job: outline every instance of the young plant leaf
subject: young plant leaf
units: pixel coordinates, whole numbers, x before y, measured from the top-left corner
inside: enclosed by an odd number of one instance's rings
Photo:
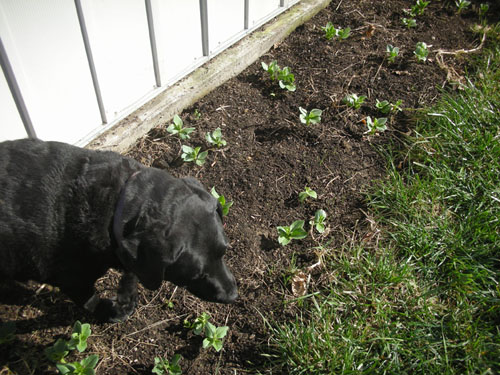
[[[225,146],[226,146],[227,142],[223,139],[222,134],[220,127],[216,128],[212,133],[208,132],[206,134],[206,139],[209,144],[214,145],[218,148]]]
[[[343,102],[350,107],[354,108],[355,109],[359,109],[366,99],[367,97],[363,95],[359,96],[357,94],[353,93],[349,94],[344,97]]]
[[[63,339],[59,338],[52,346],[48,347],[44,350],[45,356],[51,361],[56,363],[57,362],[62,362],[67,355],[69,354],[69,350],[67,341]]]
[[[299,195],[299,200],[301,203],[305,201],[308,197],[315,199],[317,199],[317,193],[313,190],[306,186],[304,191],[300,192]]]
[[[322,110],[318,109],[313,109],[309,112],[305,109],[301,107],[299,107],[300,115],[299,117],[301,122],[305,124],[307,126],[311,124],[316,124],[320,122],[321,120]]]
[[[216,327],[212,324],[208,322],[205,328],[205,338],[203,341],[202,345],[205,349],[211,346],[218,352],[222,349],[223,343],[223,339],[226,335],[229,327],[225,326],[221,327]]]
[[[315,227],[316,229],[319,233],[323,233],[325,230],[325,223],[324,223],[327,216],[326,212],[324,210],[320,209],[316,211],[313,222],[312,223]]]
[[[205,163],[208,152],[208,151],[199,152],[201,151],[201,147],[197,147],[193,148],[189,146],[183,144],[181,148],[182,150],[181,158],[186,162],[192,162],[194,161],[197,165],[201,166]]]
[[[292,239],[302,239],[307,236],[307,232],[303,229],[304,224],[304,220],[298,220],[293,222],[290,226],[277,226],[278,236],[278,242],[283,246],[287,245]]]
[[[189,134],[193,132],[196,128],[183,127],[183,122],[181,118],[177,115],[175,115],[173,119],[173,123],[171,124],[167,127],[167,131],[171,134],[179,136],[182,140],[185,140],[190,138]]]
[[[182,370],[179,364],[182,357],[180,354],[174,354],[171,363],[166,359],[155,357],[154,362],[155,364],[151,372],[158,375],[182,375]]]
[[[215,189],[215,187],[214,186],[211,190],[211,194],[218,200],[221,205],[222,209],[222,212],[223,216],[227,216],[229,211],[229,210],[233,204],[233,202],[227,202],[225,197],[223,196],[225,195],[219,195]]]

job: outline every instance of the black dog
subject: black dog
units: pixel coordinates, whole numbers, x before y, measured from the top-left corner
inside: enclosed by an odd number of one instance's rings
[[[51,284],[58,287],[73,300],[95,314],[98,319],[109,321],[125,320],[135,309],[137,297],[137,278],[147,289],[158,289],[164,279],[183,287],[204,300],[223,303],[233,302],[238,296],[235,279],[223,261],[228,242],[223,230],[221,206],[194,178],[177,179],[164,171],[146,167],[135,161],[115,153],[88,150],[61,143],[25,139],[0,143],[0,279],[33,280]],[[111,267],[124,270],[116,299],[101,299],[95,294],[94,283]]]

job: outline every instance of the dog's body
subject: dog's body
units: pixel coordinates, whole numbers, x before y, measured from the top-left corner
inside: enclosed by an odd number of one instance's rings
[[[189,178],[178,179],[161,170],[146,167],[135,161],[112,152],[91,151],[61,143],[32,140],[20,140],[0,143],[0,279],[35,280],[57,286],[73,300],[96,314],[99,319],[113,321],[123,320],[135,310],[137,278],[147,289],[157,289],[165,279],[185,287],[200,298],[216,302],[231,303],[237,296],[236,282],[222,259],[227,246],[221,220],[220,205],[196,180]],[[116,300],[101,299],[95,295],[94,282],[111,267],[125,270]]]

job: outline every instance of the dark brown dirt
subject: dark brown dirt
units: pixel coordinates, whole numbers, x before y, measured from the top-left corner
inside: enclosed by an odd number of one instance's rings
[[[418,27],[409,30],[400,24],[405,12],[414,2],[398,0],[334,0],[330,5],[238,76],[212,92],[181,115],[186,125],[197,128],[190,140],[181,143],[207,148],[204,134],[220,126],[228,145],[220,150],[210,150],[206,163],[201,167],[180,161],[180,141],[166,132],[166,124],[161,124],[138,142],[128,154],[147,165],[168,169],[175,176],[194,175],[209,189],[213,186],[234,203],[226,220],[226,232],[232,244],[226,258],[237,279],[241,297],[234,305],[217,305],[203,302],[167,282],[156,293],[140,289],[140,307],[127,322],[120,324],[99,324],[55,289],[34,283],[1,285],[0,319],[17,321],[17,336],[13,342],[1,346],[0,374],[10,374],[9,369],[19,374],[48,374],[56,371],[45,359],[42,351],[59,337],[68,337],[73,322],[77,319],[91,323],[93,332],[87,352],[100,355],[97,374],[150,374],[156,356],[171,358],[176,352],[182,355],[181,365],[184,374],[233,374],[252,373],[255,366],[263,363],[262,351],[266,348],[268,334],[263,317],[269,321],[283,321],[295,315],[297,307],[283,302],[296,297],[285,280],[294,266],[305,271],[318,260],[313,248],[319,242],[317,234],[283,247],[278,245],[276,226],[289,224],[298,219],[309,221],[317,209],[323,208],[328,214],[330,248],[335,252],[353,232],[360,237],[369,232],[365,214],[364,191],[385,174],[384,158],[376,151],[379,146],[393,142],[412,129],[412,117],[415,109],[434,103],[442,86],[449,86],[447,71],[436,64],[435,50],[471,49],[479,44],[478,36],[469,29],[478,18],[472,9],[459,16],[454,13],[454,2],[432,1],[424,15],[417,18]],[[210,312],[214,324],[230,326],[222,352],[201,349],[202,338],[183,328],[183,319],[193,319],[203,312]],[[374,108],[376,99],[394,101],[402,98],[404,111],[391,117],[387,132],[375,136],[366,136],[365,116],[382,117]],[[261,61],[277,60],[280,66],[289,66],[296,76],[297,92],[286,92],[270,81],[261,67]],[[337,27],[351,27],[351,37],[344,41],[325,40],[322,28],[329,20]],[[299,106],[309,109],[318,108],[323,110],[321,123],[307,127],[299,122]],[[427,63],[417,63],[413,55],[415,44],[421,40],[432,46]],[[359,110],[350,109],[341,102],[347,93],[365,95],[369,98]],[[98,283],[104,294],[115,289],[118,273],[112,271]],[[394,64],[389,64],[384,58],[387,43],[398,46],[402,52]],[[318,199],[299,204],[298,195],[307,185],[318,193]],[[328,282],[321,272],[321,266],[311,271],[310,289]],[[448,57],[445,62],[453,70],[455,78],[463,74],[464,62]]]

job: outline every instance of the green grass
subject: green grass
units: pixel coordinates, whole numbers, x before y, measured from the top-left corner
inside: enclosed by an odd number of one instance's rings
[[[302,314],[291,322],[270,323],[269,366],[267,373],[313,374],[494,374],[500,371],[500,89],[500,46],[485,54],[476,65],[475,79],[461,92],[444,94],[440,102],[420,116],[415,133],[404,150],[388,150],[388,177],[368,195],[370,210],[382,235],[377,247],[352,243],[328,253],[325,272],[329,273],[331,283],[327,289],[303,301]]]

